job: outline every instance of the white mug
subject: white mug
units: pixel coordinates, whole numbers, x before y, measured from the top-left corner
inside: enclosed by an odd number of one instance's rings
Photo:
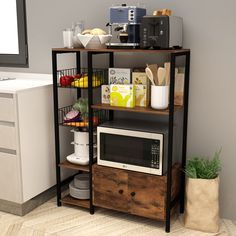
[[[155,109],[164,109],[168,108],[169,102],[169,85],[165,86],[158,86],[152,85],[151,88],[151,107]]]

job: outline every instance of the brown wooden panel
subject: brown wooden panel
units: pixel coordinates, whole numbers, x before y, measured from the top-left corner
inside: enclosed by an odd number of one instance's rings
[[[99,206],[124,212],[128,212],[128,207],[129,199],[127,194],[128,192],[128,175],[125,171],[117,169],[107,167],[99,166],[95,164],[93,167],[93,203],[95,206]]]
[[[70,169],[79,170],[86,171],[84,172],[89,172],[89,165],[80,165],[71,163],[66,160],[65,161],[59,164],[59,166]]]
[[[154,219],[164,220],[165,200],[166,189],[165,180],[165,176],[157,176],[151,175],[135,172],[129,172],[129,193],[131,198],[130,205],[130,210],[132,214],[138,215]]]
[[[74,198],[69,195],[66,195],[65,197],[61,199],[61,201],[63,204],[67,204],[71,205],[78,206],[86,208],[89,208],[90,206],[89,200],[83,200]]]

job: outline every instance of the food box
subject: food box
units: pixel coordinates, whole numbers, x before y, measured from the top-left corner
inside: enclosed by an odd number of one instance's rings
[[[174,104],[177,105],[181,105],[182,107],[183,103],[184,87],[184,73],[177,73],[175,76],[175,87]]]
[[[132,72],[132,84],[138,84],[149,85],[150,83],[148,78],[145,72]]]
[[[133,108],[135,105],[135,92],[134,85],[121,85],[119,84],[115,85],[111,84],[110,87],[110,105],[112,106],[116,106]]]
[[[149,104],[150,99],[149,98],[149,89],[148,85],[144,85],[140,84],[142,85],[138,84],[140,85],[134,85],[135,87],[135,106],[147,107]]]
[[[109,84],[130,84],[131,82],[131,69],[127,68],[109,68]]]
[[[110,104],[110,86],[108,85],[102,85],[101,88],[101,100],[102,104]]]

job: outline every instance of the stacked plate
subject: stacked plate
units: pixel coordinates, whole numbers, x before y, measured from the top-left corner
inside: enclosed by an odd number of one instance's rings
[[[90,198],[89,181],[89,174],[87,173],[83,173],[75,176],[73,181],[69,184],[69,191],[71,196],[78,199],[88,199]]]

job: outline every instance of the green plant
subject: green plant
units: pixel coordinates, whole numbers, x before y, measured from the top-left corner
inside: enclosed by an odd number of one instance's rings
[[[217,177],[218,176],[221,169],[220,159],[219,158],[221,150],[220,148],[220,150],[215,152],[214,156],[211,160],[206,158],[200,157],[194,157],[190,159],[187,160],[186,166],[184,171],[185,171],[187,177],[192,178],[211,179],[213,179]]]

